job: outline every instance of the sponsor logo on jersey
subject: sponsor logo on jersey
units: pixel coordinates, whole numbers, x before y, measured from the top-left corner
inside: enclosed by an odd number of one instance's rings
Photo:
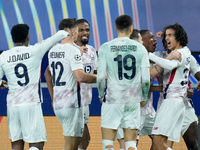
[[[158,127],[154,127],[154,130],[158,130]]]

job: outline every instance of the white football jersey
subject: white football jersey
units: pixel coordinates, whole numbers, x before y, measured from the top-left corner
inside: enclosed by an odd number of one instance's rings
[[[156,58],[154,54],[154,57],[152,54],[150,55],[149,56],[150,59],[155,62],[159,65],[164,68],[163,79],[164,94],[164,98],[184,98],[186,95],[187,88],[188,86],[190,66],[190,59],[191,53],[189,49],[186,46],[177,50],[181,53],[182,59],[180,63],[179,60],[168,60],[160,58]],[[170,68],[172,69],[169,69]]]
[[[49,63],[49,67],[53,80],[53,86],[54,84],[53,91],[54,91],[53,96],[54,109],[59,110],[57,109],[70,108],[79,107],[81,106],[80,87],[74,74],[73,71],[79,69],[83,69],[83,68],[80,51],[74,46],[67,43],[65,44],[58,44],[52,48],[49,52],[48,57]]]
[[[96,69],[96,65],[97,59],[96,51],[91,45],[87,45],[85,46],[89,49],[88,50],[85,54],[84,52],[82,56],[82,60],[84,71],[84,72],[93,74]],[[82,83],[84,82],[80,83],[81,91],[81,104],[82,106],[91,104],[92,96],[92,84],[84,83]],[[75,44],[73,45],[79,49],[81,47],[79,46],[74,43]]]
[[[107,103],[118,103],[139,102],[142,100],[146,101],[147,96],[149,89],[150,80],[149,69],[149,61],[147,51],[144,46],[140,43],[133,40],[127,37],[121,37],[105,43],[100,47],[98,53],[97,66],[97,85],[100,97],[103,97],[104,93],[105,83],[105,74],[107,74],[107,88],[105,98]]]
[[[40,85],[39,79],[40,81],[41,62],[44,55],[50,47],[67,36],[68,34],[67,32],[63,31],[58,31],[55,35],[43,41],[32,46],[18,46],[11,49],[3,52],[0,56],[0,77],[1,79],[5,73],[7,79],[9,91],[8,90],[7,100],[7,104],[8,106],[15,105],[20,105],[30,103],[35,103],[42,102],[42,99]]]

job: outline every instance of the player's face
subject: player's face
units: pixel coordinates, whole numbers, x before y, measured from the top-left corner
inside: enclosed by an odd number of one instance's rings
[[[174,50],[179,48],[180,44],[180,42],[177,42],[175,35],[175,30],[173,29],[168,29],[167,28],[166,32],[165,36],[166,35],[165,39],[167,46],[169,50]]]
[[[82,23],[78,25],[78,36],[77,41],[83,44],[83,45],[88,44],[90,36],[90,28],[88,24],[86,23]]]
[[[156,48],[157,40],[155,38],[153,33],[149,31],[148,31],[143,35],[142,40],[143,40],[143,44],[149,53],[150,52],[154,52]]]

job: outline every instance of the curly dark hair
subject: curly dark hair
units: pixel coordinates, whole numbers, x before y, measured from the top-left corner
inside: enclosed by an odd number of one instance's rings
[[[177,23],[173,24],[175,25],[169,25],[164,28],[163,32],[164,34],[163,33],[163,38],[162,40],[163,46],[165,49],[166,51],[167,49],[167,45],[165,40],[166,36],[166,30],[169,29],[173,29],[175,32],[175,40],[176,38],[177,42],[180,42],[180,45],[184,47],[185,46],[187,46],[188,42],[188,38],[187,34],[182,26]]]

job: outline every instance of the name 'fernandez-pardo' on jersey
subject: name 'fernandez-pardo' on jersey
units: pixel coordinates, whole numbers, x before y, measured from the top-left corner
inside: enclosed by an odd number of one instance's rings
[[[123,52],[130,51],[137,51],[137,46],[135,45],[114,45],[110,47],[111,52],[120,52],[118,51],[122,52],[125,51]]]

